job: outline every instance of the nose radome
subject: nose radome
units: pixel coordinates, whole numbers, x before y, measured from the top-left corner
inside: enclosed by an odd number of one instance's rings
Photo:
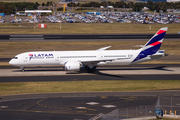
[[[14,65],[14,64],[13,60],[10,60],[9,63],[10,65]]]
[[[12,60],[10,60],[9,62],[10,66],[12,64]]]

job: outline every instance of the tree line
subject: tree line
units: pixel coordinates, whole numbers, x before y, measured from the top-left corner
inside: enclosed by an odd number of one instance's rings
[[[146,3],[135,3],[133,7],[133,11],[140,11],[143,7],[147,7],[152,11],[157,10],[155,11],[160,12],[161,9],[163,12],[167,12],[167,9],[180,9],[180,2],[173,3],[165,2],[155,2],[149,1]]]
[[[40,4],[37,2],[36,3],[30,2],[0,2],[0,13],[11,14],[15,13],[17,11],[34,10],[36,10]]]
[[[82,4],[80,3],[72,3],[72,2],[68,4],[68,7],[73,7],[71,6],[78,7],[98,7],[102,6],[106,8],[108,6],[113,6],[115,8],[133,8],[133,11],[142,11],[140,10],[144,7],[148,7],[150,10],[154,11],[155,9],[158,13],[161,9],[164,13],[165,11],[166,13],[167,9],[179,9],[180,7],[180,2],[173,3],[163,2],[154,2],[150,1],[146,2],[136,2],[138,3],[128,2],[128,3],[123,1],[115,2],[107,1],[109,2],[102,1],[104,2],[91,2]],[[17,11],[32,10],[36,10],[40,4],[37,1],[36,3],[30,2],[0,2],[0,13],[11,14],[16,12]],[[52,6],[57,4],[51,1],[49,3],[49,1],[46,3],[42,3],[42,6]]]
[[[132,2],[128,2],[128,3],[123,1],[115,2],[107,1],[109,2],[102,1],[104,2],[93,2],[81,4],[79,3],[70,3],[69,2],[68,7],[76,6],[81,7],[98,7],[102,6],[106,8],[108,6],[113,6],[115,8],[133,8],[133,11],[140,11],[143,9],[141,8],[147,7],[151,10],[154,11],[155,9],[158,13],[161,9],[164,13],[165,11],[166,13],[167,9],[180,9],[180,2],[173,3],[165,2],[154,2],[150,1],[146,2],[138,2],[134,3]]]
[[[105,8],[108,6],[113,6],[115,8],[133,8],[133,11],[140,11],[143,9],[141,8],[147,7],[152,11],[156,10],[158,13],[161,9],[164,13],[165,11],[166,13],[167,9],[180,9],[180,2],[173,3],[165,2],[153,2],[149,0],[148,2],[135,2],[137,3],[129,2],[120,1],[118,2],[110,2],[112,1],[105,2],[107,1],[99,2],[92,2],[81,4],[83,3],[74,3],[72,2],[67,5],[69,7],[73,7],[71,6],[76,7],[76,6],[79,7],[98,7],[103,6]],[[42,3],[42,6],[51,6],[55,5],[55,3],[51,1],[49,3],[49,1],[46,3]]]

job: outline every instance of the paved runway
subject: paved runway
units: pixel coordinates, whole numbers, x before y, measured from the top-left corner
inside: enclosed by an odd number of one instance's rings
[[[125,97],[105,96],[99,97],[101,96],[97,96],[95,97],[57,97],[45,98],[33,99],[19,100],[3,102],[0,102],[1,110],[0,108],[0,113],[1,119],[10,119],[14,118],[18,119],[22,118],[28,120],[49,119],[72,120],[79,119],[83,120],[87,120],[95,116],[100,113],[104,113],[105,114],[114,110],[118,108],[125,109],[129,107],[137,107],[146,105],[151,107],[155,105],[156,103],[157,97],[155,96],[143,97]]]
[[[44,39],[38,38],[40,39],[36,38],[15,38],[13,39],[0,39],[1,42],[47,42],[45,41],[50,42],[48,41],[55,42],[59,41],[63,42],[76,41],[78,42],[79,41],[83,42],[81,41],[87,41],[85,42],[90,41],[113,41],[111,40],[116,41],[147,41],[151,38],[142,39],[144,38],[138,39],[134,39],[136,38],[130,39],[110,39],[112,38],[104,39],[99,38],[101,39]],[[180,39],[178,38],[165,38],[166,41],[173,41],[171,40],[175,41],[179,41]]]
[[[100,113],[106,114],[118,108],[122,113],[121,118],[126,118],[127,108],[128,110],[129,117],[138,117],[133,112],[136,108],[138,111],[138,116],[146,116],[145,110],[140,110],[145,107],[146,107],[148,111],[148,116],[154,115],[156,103],[157,103],[157,95],[161,96],[162,106],[167,110],[171,109],[169,104],[170,100],[170,96],[173,96],[173,110],[176,110],[179,115],[180,109],[178,106],[180,97],[179,98],[180,92],[178,91],[145,91],[143,92],[108,92],[86,93],[57,93],[35,94],[22,95],[10,96],[0,96],[0,113],[1,119],[6,120],[10,120],[16,118],[17,120],[21,119],[32,120],[47,119],[47,120],[51,119],[76,120],[86,120],[95,116]]]
[[[30,35],[18,34],[20,35],[16,34],[18,35],[0,35],[0,39],[5,40],[21,40],[25,39],[32,40],[42,40],[46,39],[48,40],[55,39],[59,40],[64,39],[69,39],[73,40],[76,39],[86,39],[84,40],[89,39],[149,39],[155,34],[85,34],[87,35],[83,34],[71,34],[67,35],[63,34],[65,35],[54,34],[36,35]],[[179,38],[180,35],[178,34],[166,34],[165,38]]]
[[[179,64],[175,65],[176,64],[158,65],[159,64],[153,65],[143,65],[139,64],[141,65],[124,66],[126,67],[119,66],[101,67],[97,67],[97,71],[94,73],[88,73],[83,69],[79,72],[81,73],[70,74],[66,74],[66,72],[61,68],[27,68],[25,72],[22,72],[19,68],[13,69],[7,68],[9,69],[0,69],[0,82],[26,82],[47,81],[77,81],[98,80],[180,80],[180,66]],[[5,68],[7,67],[2,67]]]
[[[117,108],[135,107],[141,106],[145,104],[149,106],[151,105],[151,106],[155,104],[157,99],[155,96],[145,97],[135,97],[131,98],[127,97],[104,96],[102,97],[98,96],[94,97],[93,96],[91,97],[55,97],[49,98],[31,99],[21,100],[2,102],[1,101],[0,106],[4,106],[4,108],[6,109],[0,109],[1,113],[0,111],[1,118],[8,118],[6,117],[9,113],[6,111],[13,111],[17,114],[18,114],[22,116],[26,119],[29,115],[33,113],[35,114],[39,113],[44,116],[41,116],[41,119],[49,119],[49,114],[54,120],[54,118],[65,119],[82,119],[86,120],[100,113],[107,113],[112,111]],[[34,119],[34,116],[27,118],[30,119]],[[10,120],[13,116],[9,116]],[[29,114],[27,117],[27,113]],[[147,100],[144,102],[142,101]]]

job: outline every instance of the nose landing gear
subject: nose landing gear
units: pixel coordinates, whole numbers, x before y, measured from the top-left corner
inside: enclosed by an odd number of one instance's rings
[[[24,67],[20,67],[20,68],[22,71],[23,73],[25,70],[25,68]]]

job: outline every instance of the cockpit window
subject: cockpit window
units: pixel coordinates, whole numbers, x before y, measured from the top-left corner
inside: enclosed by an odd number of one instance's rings
[[[18,57],[14,57],[11,59],[18,59]]]

